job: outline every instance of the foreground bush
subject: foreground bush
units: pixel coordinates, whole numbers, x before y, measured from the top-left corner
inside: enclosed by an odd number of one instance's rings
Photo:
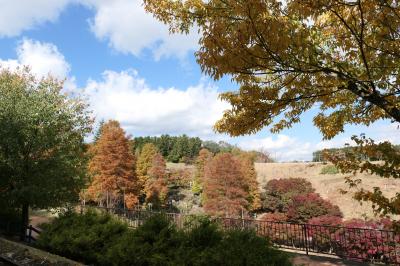
[[[89,210],[86,214],[80,215],[70,212],[63,215],[56,219],[50,224],[43,225],[41,233],[37,243],[38,247],[74,260],[82,261],[88,264],[107,264],[104,254],[106,254],[109,248],[119,242],[122,236],[127,233],[128,227],[124,224],[114,219],[109,215],[102,215]]]
[[[246,231],[235,230],[223,231],[220,226],[206,218],[197,219],[181,230],[177,229],[171,222],[161,215],[150,218],[139,229],[131,230],[121,223],[113,219],[109,216],[92,212],[82,215],[68,214],[56,219],[53,223],[46,226],[38,241],[39,246],[51,252],[90,264],[103,265],[205,265],[291,265],[286,255],[272,247],[267,240],[256,235],[254,231]]]

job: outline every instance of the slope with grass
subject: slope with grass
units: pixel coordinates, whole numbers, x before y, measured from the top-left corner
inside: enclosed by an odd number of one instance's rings
[[[365,218],[363,217],[373,218],[373,213],[370,205],[365,203],[361,204],[352,198],[350,190],[346,195],[340,192],[341,189],[348,190],[348,186],[345,182],[346,175],[338,173],[328,164],[318,163],[256,163],[255,167],[257,172],[258,180],[261,188],[271,179],[288,178],[304,178],[311,182],[316,190],[323,198],[327,199],[332,203],[339,206],[344,215],[344,219],[359,218]],[[371,189],[374,187],[380,187],[386,196],[394,196],[400,186],[400,180],[386,179],[376,176],[363,173],[355,176],[363,181],[360,187],[367,189]]]

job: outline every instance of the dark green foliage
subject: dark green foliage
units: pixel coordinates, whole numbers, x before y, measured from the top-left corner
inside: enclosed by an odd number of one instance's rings
[[[88,211],[87,213],[80,215],[70,212],[60,216],[51,223],[43,226],[43,231],[40,235],[37,244],[39,247],[60,255],[89,264],[91,263],[104,265],[108,265],[105,255],[108,249],[116,243],[120,241],[121,237],[125,235],[128,229],[126,225],[114,219],[109,215],[99,214],[93,211]]]
[[[183,265],[203,266],[212,265],[259,265],[291,265],[286,255],[272,247],[267,239],[257,236],[254,231],[244,230],[245,231],[237,230],[222,231],[217,224],[206,218],[201,218],[197,223],[185,236],[183,244],[180,249],[176,265]]]
[[[191,229],[186,233],[180,248],[177,253],[177,264],[182,265],[210,265],[210,258],[217,248],[217,247],[223,238],[223,232],[219,228],[217,224],[212,222],[207,218],[203,217],[193,221],[190,224]]]
[[[16,208],[11,208],[8,206],[4,205],[0,203],[0,234],[10,235],[14,235],[18,233],[22,225],[21,214],[21,213],[20,209]]]
[[[272,247],[267,239],[256,236],[255,232],[235,230],[231,231],[224,231],[215,223],[204,217],[194,219],[183,228],[178,230],[163,214],[151,217],[140,228],[129,230],[126,226],[106,215],[89,212],[83,215],[68,213],[55,220],[52,224],[45,226],[38,242],[39,247],[58,254],[64,256],[87,263],[98,265],[191,265],[195,266],[218,265],[291,265],[286,255]]]
[[[224,265],[228,266],[251,265],[257,266],[258,265],[270,265],[279,266],[292,265],[289,261],[286,255],[279,251],[270,247],[268,240],[257,236],[254,231],[249,231],[231,230],[226,232],[224,237],[217,247],[213,251],[208,264],[203,265]]]
[[[140,152],[146,143],[151,143],[155,145],[163,156],[166,159],[171,162],[189,162],[195,158],[201,148],[202,142],[200,138],[196,137],[188,137],[187,135],[177,136],[162,135],[161,137],[137,137],[133,139],[133,145],[136,152]]]
[[[124,235],[121,239],[111,247],[109,249],[106,256],[108,261],[114,265],[175,265],[174,261],[176,251],[182,243],[182,233],[177,230],[175,226],[170,223],[163,215],[156,215],[151,218],[136,230],[131,230]]]

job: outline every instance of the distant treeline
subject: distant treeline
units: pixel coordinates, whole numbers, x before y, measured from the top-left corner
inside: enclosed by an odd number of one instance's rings
[[[177,163],[178,162],[187,162],[196,157],[198,154],[202,146],[202,140],[197,137],[189,137],[186,135],[178,136],[162,135],[159,137],[137,137],[133,138],[132,142],[135,153],[139,153],[143,147],[147,143],[151,143],[155,145],[164,158],[168,161]]]
[[[215,154],[223,152],[231,152],[234,150],[240,148],[223,141],[216,142],[212,141],[203,141],[197,137],[189,137],[185,135],[178,136],[162,135],[158,137],[152,137],[148,136],[144,137],[136,137],[131,140],[132,148],[136,154],[140,153],[143,147],[147,143],[151,143],[155,145],[163,156],[167,161],[176,163],[178,162],[191,163],[198,156],[200,149],[205,148]],[[272,161],[270,157],[266,152],[254,151],[257,162],[270,162]]]
[[[356,147],[350,146],[346,146],[348,147],[338,148],[332,148],[328,149],[320,150],[313,152],[313,162],[321,162],[326,161],[326,159],[324,155],[324,153],[335,154],[337,155],[349,153],[353,152]],[[366,155],[360,154],[361,159],[364,160],[377,161],[381,160],[381,156],[369,157]],[[395,145],[396,148],[400,150],[400,145]]]

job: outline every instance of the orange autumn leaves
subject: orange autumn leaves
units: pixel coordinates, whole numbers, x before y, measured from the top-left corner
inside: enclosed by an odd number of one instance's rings
[[[259,194],[258,183],[256,179],[256,175],[253,158],[247,152],[240,152],[239,154],[225,153],[221,153],[212,158],[206,156],[206,160],[201,165],[204,172],[200,179],[203,187],[203,195],[204,208],[207,213],[220,216],[235,217],[246,215],[250,211],[258,210],[261,206]],[[199,153],[205,155],[207,153],[204,151]]]
[[[195,164],[197,171],[189,173],[182,172],[177,175],[167,169],[165,160],[153,143],[146,143],[136,158],[132,151],[132,144],[118,122],[110,120],[101,127],[99,137],[89,148],[90,161],[88,167],[91,179],[84,198],[103,206],[108,207],[124,207],[131,209],[136,205],[143,204],[158,209],[165,207],[168,200],[169,192],[168,186],[174,183],[184,182],[184,179],[191,180],[193,193],[201,195],[205,212],[212,215],[237,216],[245,215],[249,212],[259,209],[261,205],[258,186],[254,164],[254,156],[250,153],[235,149],[230,152],[214,154],[206,149],[200,151]]]
[[[110,207],[125,206],[128,208],[132,208],[139,203],[139,197],[144,196],[147,204],[154,201],[158,204],[163,203],[167,194],[165,166],[165,161],[153,146],[148,148],[152,152],[143,153],[139,156],[138,167],[140,171],[136,171],[136,159],[130,148],[129,139],[125,136],[125,132],[120,126],[119,122],[111,120],[102,126],[99,139],[90,147],[89,152],[91,158],[88,167],[91,179],[86,195],[88,199],[98,203],[101,206]]]
[[[135,169],[135,158],[130,150],[129,143],[122,128],[120,126],[119,122],[112,120],[102,126],[100,138],[90,147],[89,151],[91,159],[88,166],[92,181],[87,191],[89,198],[99,203],[99,205],[109,207],[121,204],[123,197],[127,207],[133,207],[138,201],[138,185]]]

